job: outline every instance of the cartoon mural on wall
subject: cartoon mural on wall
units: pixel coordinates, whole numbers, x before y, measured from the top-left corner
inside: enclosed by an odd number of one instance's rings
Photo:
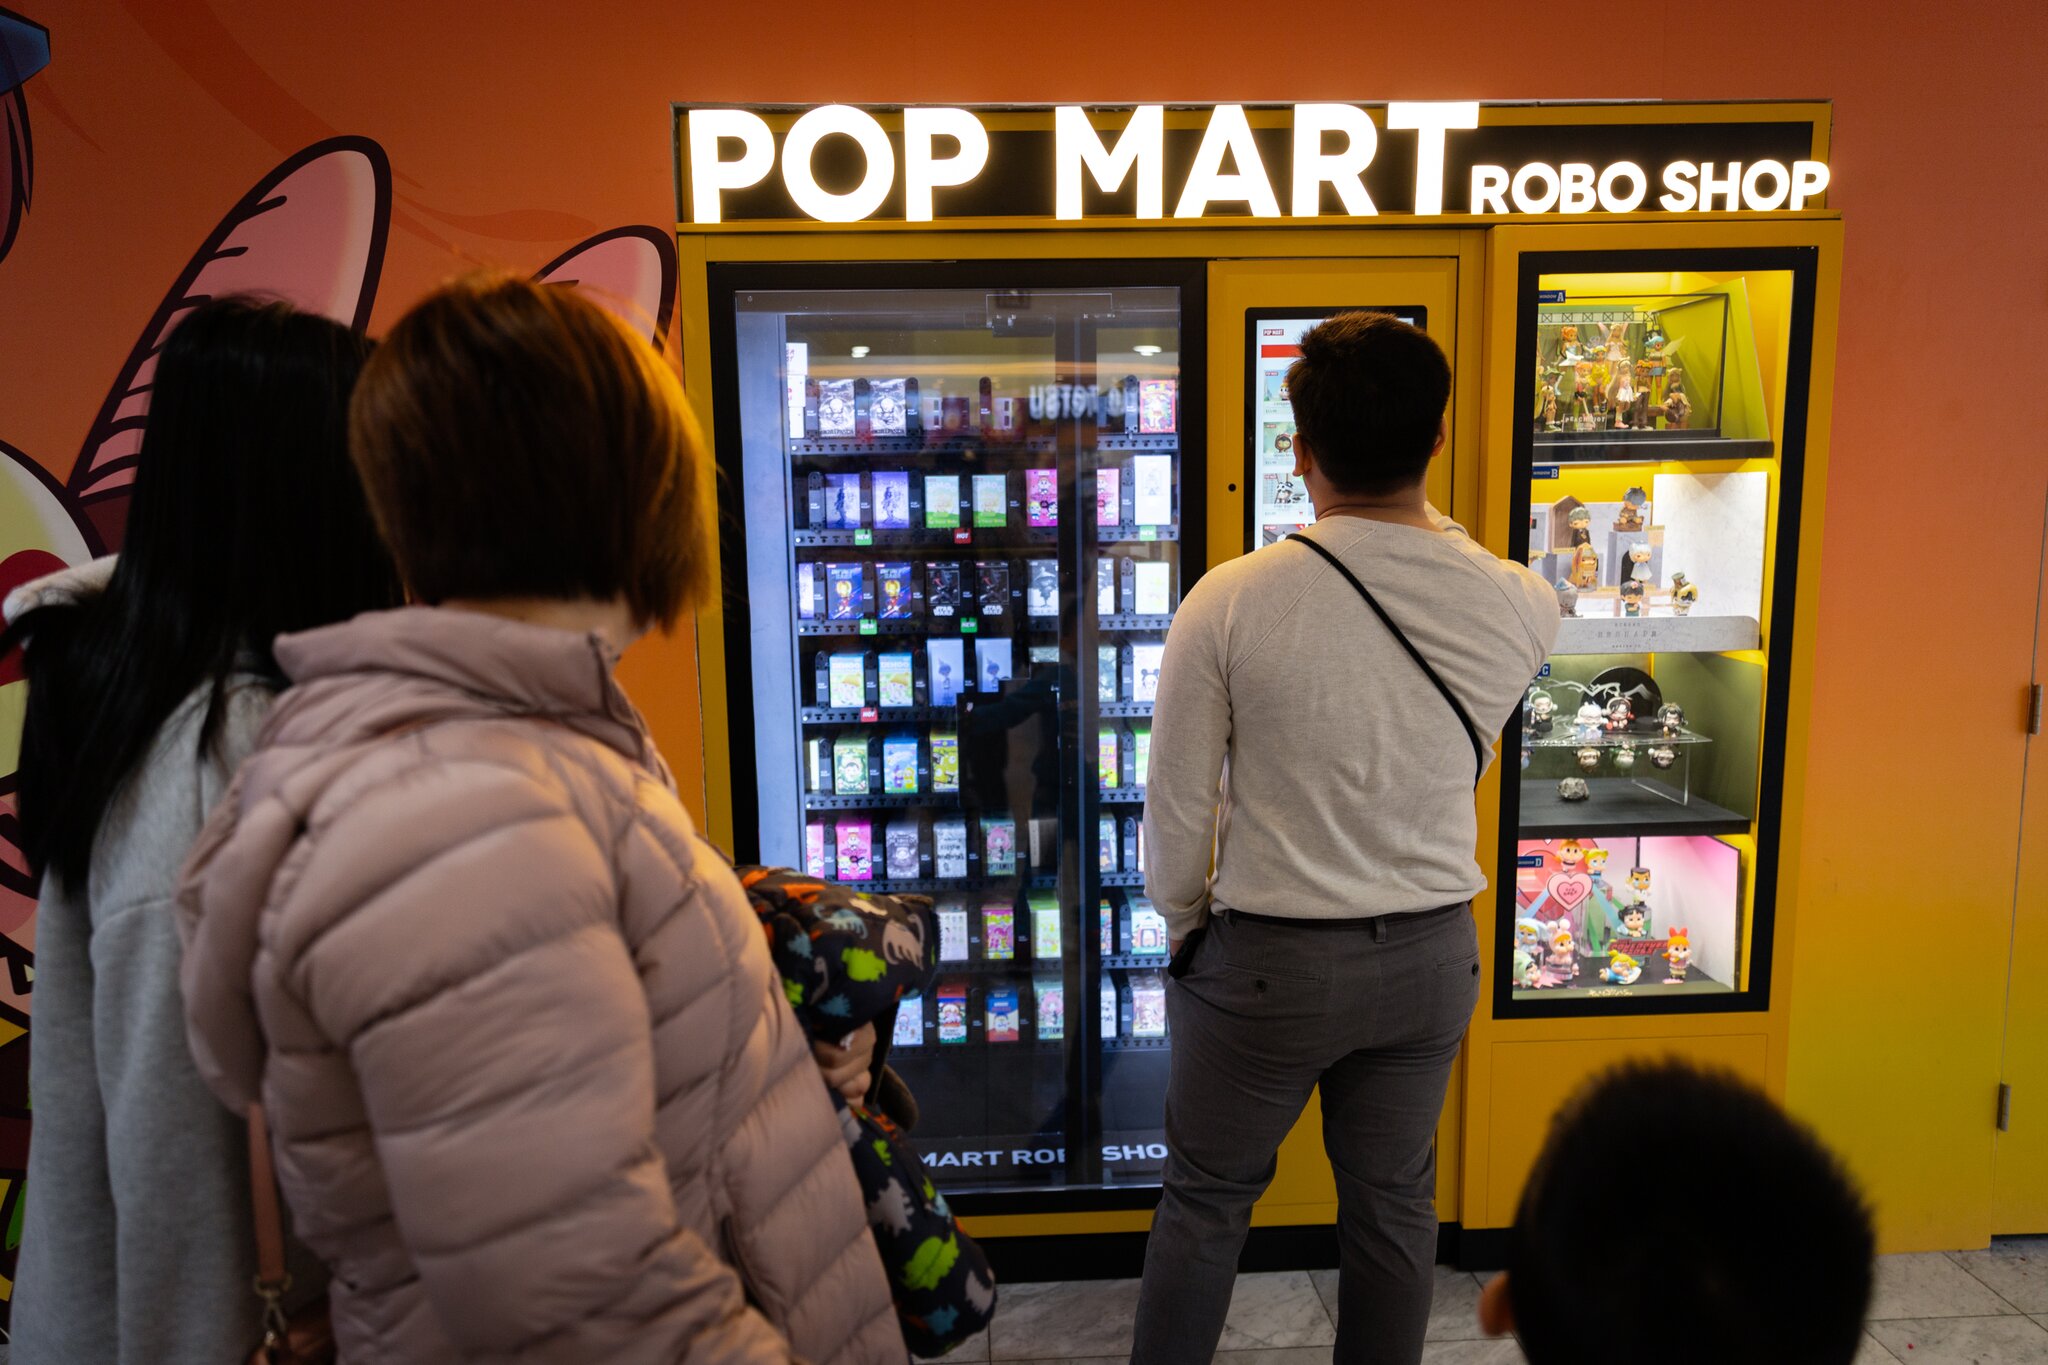
[[[371,317],[392,219],[392,174],[384,149],[367,138],[342,135],[307,146],[271,170],[222,217],[158,305],[108,390],[67,478],[61,482],[27,454],[0,439],[0,595],[44,573],[118,549],[142,444],[156,354],[185,313],[210,297],[243,291],[278,297],[361,330]],[[20,1235],[30,1116],[27,1046],[34,979],[34,887],[19,845],[13,779],[26,691],[18,656],[0,660],[0,966],[0,1240],[0,1324],[4,1322]],[[661,344],[670,325],[677,271],[673,239],[657,228],[636,225],[594,235],[545,265],[536,278],[583,290]],[[0,259],[23,229],[30,201],[33,164],[22,84],[50,60],[47,31],[0,8]]]

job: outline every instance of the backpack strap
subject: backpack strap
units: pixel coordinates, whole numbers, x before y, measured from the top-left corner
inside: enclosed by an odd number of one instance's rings
[[[1300,542],[1320,556],[1347,581],[1420,669],[1454,712],[1465,729],[1475,755],[1475,788],[1483,775],[1490,749],[1480,732],[1452,691],[1361,581],[1328,549],[1300,532],[1289,534],[1287,540]]]

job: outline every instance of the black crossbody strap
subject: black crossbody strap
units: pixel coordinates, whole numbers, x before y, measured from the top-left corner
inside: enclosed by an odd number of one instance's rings
[[[1298,532],[1289,535],[1287,539],[1300,542],[1322,557],[1351,585],[1442,696],[1463,725],[1475,755],[1475,788],[1485,771],[1489,748],[1481,733],[1447,685],[1367,588],[1333,553],[1313,540]]]

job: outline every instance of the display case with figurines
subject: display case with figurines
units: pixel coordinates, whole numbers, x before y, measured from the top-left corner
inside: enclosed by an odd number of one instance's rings
[[[1518,763],[1503,795],[1500,881],[1516,885],[1516,924],[1499,925],[1495,1011],[1503,1016],[1736,1009],[1768,980],[1768,946],[1758,958],[1751,936],[1772,895],[1756,893],[1749,869],[1775,865],[1784,757],[1782,746],[1804,397],[1798,385],[1801,310],[1812,307],[1811,263],[1792,253],[1631,253],[1627,270],[1603,270],[1601,252],[1521,254],[1514,382],[1520,419],[1513,430],[1508,552],[1554,589],[1559,620],[1553,649],[1504,736]]]
[[[1738,988],[1742,954],[1740,900],[1744,887],[1741,849],[1736,844],[1705,835],[1618,837],[1589,836],[1518,840],[1513,882],[1513,956],[1523,964],[1513,970],[1509,989],[1517,1000],[1607,999],[1730,994]]]
[[[725,564],[742,566],[749,619],[728,638],[727,691],[748,700],[751,724],[732,735],[741,855],[881,892],[925,894],[935,900],[943,968],[892,1058],[920,1099],[924,1159],[965,1191],[1156,1181],[1163,1155],[1165,922],[1143,902],[1143,799],[1164,640],[1187,580],[1181,528],[1201,497],[1185,454],[1200,447],[1201,413],[1184,386],[1181,305],[1189,267],[1148,268],[1180,283],[1115,280],[1113,293],[1069,286],[1013,289],[993,278],[955,287],[733,289],[730,365],[740,402],[723,407],[719,446],[730,496]],[[1121,937],[1104,952],[1084,930],[1102,898],[1114,899]],[[1107,984],[1123,1005],[1110,1029],[1072,1005]],[[851,275],[842,268],[775,268],[808,279]]]
[[[1745,407],[1723,403],[1732,380],[1739,384],[1744,364],[1753,370],[1757,360],[1753,336],[1730,324],[1737,303],[1728,289],[1703,289],[1696,292],[1584,293],[1565,288],[1539,304],[1528,414],[1539,458],[1557,460],[1628,458],[1634,447],[1671,446],[1674,458],[1737,457],[1768,452],[1768,431],[1756,430]]]

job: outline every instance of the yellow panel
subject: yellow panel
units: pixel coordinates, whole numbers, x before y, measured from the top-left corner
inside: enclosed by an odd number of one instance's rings
[[[1991,1231],[1993,1235],[2048,1232],[2048,743],[2035,736],[2027,742],[2018,880],[2015,892],[2001,1078],[2014,1089],[2009,1128],[1995,1137]],[[2040,607],[2037,603],[2035,677],[2040,677]],[[2044,561],[2040,593],[2048,599],[2048,561]]]
[[[1523,1184],[1547,1135],[1552,1118],[1565,1100],[1586,1080],[1620,1061],[1675,1056],[1700,1065],[1731,1070],[1757,1085],[1764,1084],[1769,1041],[1761,1032],[1713,1037],[1666,1036],[1619,1041],[1610,1039],[1499,1043],[1492,1048],[1491,1106],[1495,1119],[1484,1188],[1486,1200],[1482,1217],[1468,1222],[1467,1226],[1503,1227],[1511,1224]],[[1661,1021],[1668,1030],[1672,1020]]]

